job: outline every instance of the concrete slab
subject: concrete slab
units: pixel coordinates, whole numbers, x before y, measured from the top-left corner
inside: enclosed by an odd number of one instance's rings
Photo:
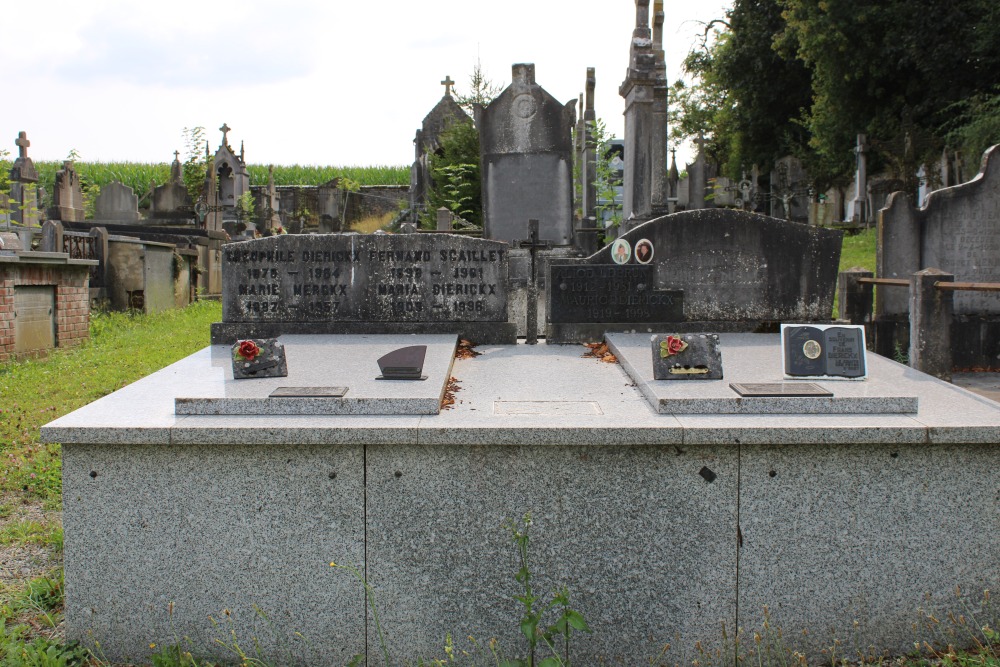
[[[408,415],[437,414],[450,375],[458,340],[456,335],[285,335],[277,338],[284,345],[288,369],[287,377],[233,379],[230,345],[211,346],[211,365],[223,371],[224,380],[191,384],[189,392],[175,398],[175,415]],[[381,374],[377,360],[391,351],[413,345],[427,345],[423,374],[428,378],[422,381],[390,381],[377,379]],[[343,398],[273,398],[268,396],[279,387],[325,387],[344,386],[349,390]]]
[[[742,397],[730,387],[730,383],[761,383],[802,384],[800,380],[784,380],[781,353],[767,337],[754,334],[720,334],[720,345],[724,376],[723,380],[671,381],[654,379],[650,335],[616,333],[605,336],[608,345],[629,375],[658,412],[672,414],[891,414],[918,412],[918,397],[874,376],[864,381],[808,380],[833,393],[833,397]]]

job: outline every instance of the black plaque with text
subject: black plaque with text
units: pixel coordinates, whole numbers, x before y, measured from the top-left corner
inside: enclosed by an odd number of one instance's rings
[[[785,325],[782,330],[784,354],[784,374],[791,377],[824,377],[860,378],[866,375],[866,351],[862,326],[838,326],[826,327]]]
[[[651,265],[575,264],[574,265],[551,265],[549,288],[549,322],[554,323],[610,323],[619,322],[632,323],[675,322],[683,320],[683,291],[654,289],[655,266]]]

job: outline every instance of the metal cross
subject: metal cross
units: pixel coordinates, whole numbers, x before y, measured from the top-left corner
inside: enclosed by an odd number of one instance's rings
[[[451,88],[454,86],[455,82],[450,79],[450,75],[446,75],[446,79],[440,82],[440,83],[446,87],[446,91],[445,95],[449,97],[451,96]]]
[[[16,140],[15,143],[19,148],[19,157],[23,159],[27,157],[27,149],[30,145],[30,141],[26,137],[26,131],[20,131]]]
[[[530,270],[528,286],[526,321],[526,344],[531,345],[537,344],[538,338],[537,307],[538,303],[538,290],[536,276],[536,255],[538,250],[551,248],[551,243],[539,240],[539,221],[535,219],[528,220],[529,240],[518,242],[517,246],[528,250],[530,255]]]

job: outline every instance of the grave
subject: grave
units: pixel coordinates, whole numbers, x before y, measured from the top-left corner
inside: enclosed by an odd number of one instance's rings
[[[461,106],[454,99],[451,90],[455,83],[449,75],[440,83],[445,87],[445,93],[435,106],[429,111],[422,121],[421,128],[416,131],[414,142],[415,157],[411,169],[411,182],[409,194],[410,211],[416,212],[426,208],[428,190],[431,184],[431,178],[429,156],[441,150],[440,136],[443,131],[455,123],[471,123],[472,120]]]
[[[514,326],[508,322],[507,297],[508,245],[499,242],[451,235],[383,235],[333,234],[329,235],[284,235],[229,244],[223,250],[223,321],[212,326],[212,341],[218,344],[248,337],[272,337],[285,333],[451,333],[476,342],[514,342]]]
[[[748,212],[719,209],[680,212],[644,223],[621,236],[619,240],[585,259],[552,261],[549,268],[548,313],[548,341],[558,343],[599,341],[606,331],[764,331],[783,321],[830,321],[843,232],[814,228]]]
[[[575,100],[562,104],[535,82],[534,64],[515,64],[512,68],[512,83],[477,116],[480,141],[484,237],[510,243],[527,237],[527,220],[536,218],[540,223],[540,238],[557,246],[569,246],[573,241],[572,130],[575,123]]]
[[[28,229],[39,224],[39,197],[38,186],[39,174],[27,152],[31,142],[27,139],[25,131],[20,131],[15,143],[18,148],[18,156],[15,160],[9,173],[10,185],[9,206],[2,207],[9,210],[11,219]]]
[[[70,221],[82,221],[85,217],[81,185],[78,175],[75,170],[73,161],[68,160],[63,162],[63,168],[55,173],[55,185],[53,193],[53,205],[47,213],[50,220]]]
[[[984,154],[980,173],[969,182],[928,193],[924,207],[916,209],[904,193],[898,192],[891,196],[886,207],[878,213],[879,242],[877,250],[877,278],[907,279],[920,270],[934,268],[952,274],[957,282],[988,283],[1000,282],[1000,186],[1000,148],[993,147]],[[956,368],[973,368],[1000,369],[1000,300],[995,293],[969,291],[955,293],[952,332],[953,363]],[[908,335],[909,291],[900,287],[878,286],[874,326],[875,350],[891,357],[897,344],[907,348]]]
[[[138,208],[138,197],[131,188],[117,181],[113,181],[102,187],[94,202],[94,220],[99,221],[126,222],[134,222],[140,219]]]
[[[166,221],[184,224],[195,221],[194,205],[183,181],[183,173],[182,166],[179,160],[179,151],[174,151],[175,158],[171,165],[170,177],[167,183],[154,188],[150,207],[149,220],[155,220],[160,224],[170,224]]]

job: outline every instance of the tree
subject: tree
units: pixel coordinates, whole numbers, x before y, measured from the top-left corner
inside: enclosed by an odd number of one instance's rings
[[[205,180],[208,173],[208,164],[209,158],[201,152],[205,141],[205,129],[202,125],[189,128],[185,127],[182,132],[185,149],[186,159],[182,167],[183,180],[191,200],[196,202],[202,196],[205,185]]]
[[[432,182],[428,192],[428,209],[425,218],[432,226],[436,210],[443,206],[472,224],[482,225],[482,210],[478,131],[470,120],[466,122],[455,122],[442,131],[439,137],[440,149],[429,156],[429,168]]]
[[[473,70],[469,77],[470,93],[461,95],[456,88],[455,101],[469,113],[473,114],[476,105],[486,106],[502,92],[505,87],[501,84],[496,85],[486,75],[482,67],[480,59],[477,57]]]

